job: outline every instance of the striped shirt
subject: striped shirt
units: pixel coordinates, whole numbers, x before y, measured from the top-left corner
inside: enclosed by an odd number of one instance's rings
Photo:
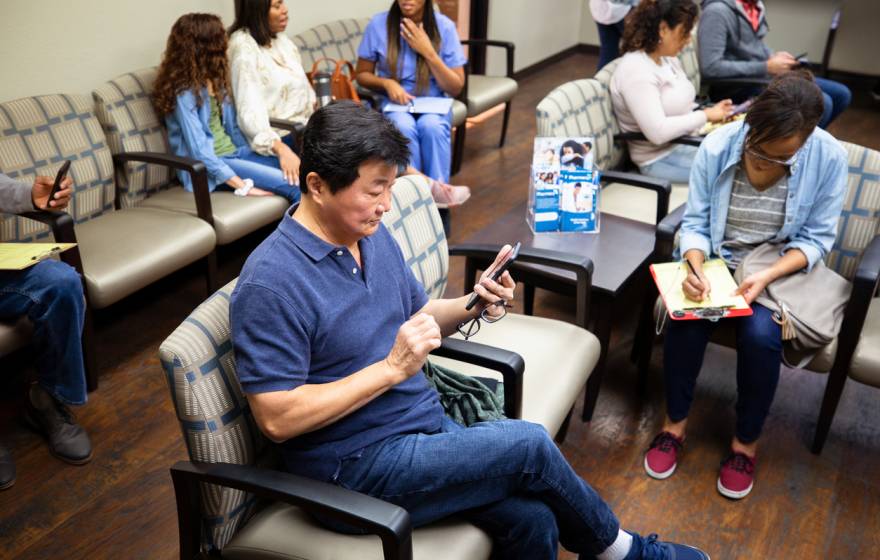
[[[740,164],[734,176],[724,236],[722,245],[730,251],[731,256],[727,261],[728,266],[737,266],[751,250],[775,237],[783,226],[785,215],[785,206],[788,189],[788,176],[786,175],[766,190],[760,191],[754,188],[748,179],[746,172]]]

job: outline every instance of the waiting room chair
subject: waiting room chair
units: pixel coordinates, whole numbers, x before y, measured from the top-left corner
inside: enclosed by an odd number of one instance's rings
[[[245,559],[294,558],[478,559],[491,557],[491,539],[477,528],[453,517],[412,531],[407,513],[401,508],[346,489],[277,471],[279,460],[268,440],[260,433],[238,383],[229,328],[229,298],[236,282],[232,281],[195,310],[160,346],[160,356],[191,461],[176,464],[171,470],[178,504],[181,558],[194,558],[200,550],[218,552],[223,558]],[[598,358],[598,341],[589,333],[567,323],[510,314],[501,321],[484,328],[477,336],[485,342],[499,338],[524,350],[525,363],[516,353],[454,338],[446,339],[430,360],[463,372],[476,371],[503,376],[506,414],[538,422],[555,434],[565,421],[566,414]],[[431,297],[440,297],[445,290],[448,267],[447,247],[439,215],[420,177],[399,178],[393,189],[394,209],[383,219],[403,250],[406,260]],[[367,530],[371,535],[345,535],[328,530],[313,520],[309,513],[320,513]],[[575,262],[571,265],[588,278],[589,263]],[[529,329],[532,336],[515,331]],[[533,347],[551,343],[541,351]],[[503,334],[489,334],[504,328]]]
[[[602,187],[599,196],[599,207],[601,211],[652,224],[658,223],[669,211],[671,187],[668,181],[619,170],[625,160],[625,144],[615,137],[621,132],[612,110],[610,94],[606,86],[597,79],[581,79],[565,83],[554,89],[538,103],[536,110],[537,137],[593,137],[593,145],[591,151],[595,165],[601,172]]]
[[[214,228],[218,245],[226,245],[260,228],[278,221],[290,204],[281,196],[256,197],[237,197],[230,191],[209,192],[207,182],[200,180],[203,176],[195,172],[197,161],[176,156],[170,152],[163,118],[156,113],[151,98],[158,68],[151,67],[124,74],[107,82],[93,92],[97,116],[103,128],[116,165],[120,196],[118,202],[121,208],[140,207],[162,209],[200,217]],[[173,171],[176,167],[187,172],[193,177],[194,193],[184,191]]]
[[[89,309],[104,308],[165,276],[200,260],[206,265],[206,277],[209,287],[214,285],[216,237],[212,228],[202,220],[185,214],[144,207],[117,208],[117,186],[113,177],[113,162],[90,98],[80,95],[49,95],[20,99],[0,104],[0,172],[25,183],[31,183],[36,175],[54,175],[66,159],[73,161],[69,173],[76,187],[67,210],[73,220],[62,241],[77,242]],[[49,236],[48,227],[23,217],[0,215],[0,240],[21,242],[38,241]],[[90,340],[90,313],[87,313],[84,340]],[[97,379],[92,375],[90,389],[96,388]],[[86,350],[86,356],[94,356],[94,348]],[[94,368],[87,363],[87,371],[94,372]]]
[[[493,47],[504,49],[506,57],[505,76],[499,76],[468,73],[467,79],[468,83],[466,96],[467,112],[467,117],[474,117],[493,107],[503,103],[505,105],[499,148],[504,146],[511,108],[511,102],[518,90],[518,84],[513,77],[514,67],[515,44],[511,42],[483,39],[463,39],[460,43],[464,46],[484,48]]]
[[[847,376],[866,384],[880,388],[880,301],[875,297],[880,279],[880,152],[850,143],[841,142],[848,154],[849,168],[848,190],[838,227],[838,235],[832,250],[825,260],[828,267],[853,282],[853,290],[845,311],[841,330],[836,340],[821,350],[804,368],[817,373],[828,373],[829,377],[812,447],[814,453],[820,453],[828,433]],[[681,207],[664,219],[658,227],[656,257],[659,262],[671,260],[685,208]],[[645,386],[655,336],[644,336],[639,358],[640,389]],[[718,328],[712,340],[728,346],[735,346],[735,336],[732,328]],[[653,325],[650,313],[644,313],[640,331],[649,332]],[[660,305],[654,305],[654,320],[659,319]],[[790,356],[792,364],[796,362],[796,356]]]

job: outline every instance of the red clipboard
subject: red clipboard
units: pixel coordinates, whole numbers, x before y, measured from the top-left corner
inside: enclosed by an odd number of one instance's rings
[[[652,277],[659,292],[670,319],[675,320],[695,320],[700,319],[715,320],[733,317],[748,316],[753,314],[751,307],[742,300],[743,306],[726,305],[715,307],[710,306],[690,307],[671,307],[668,300],[672,290],[679,290],[682,279],[675,282],[670,282],[669,278],[661,279],[661,275],[667,275],[675,268],[683,268],[682,262],[666,263],[653,264],[649,266]],[[705,266],[713,261],[706,261]]]

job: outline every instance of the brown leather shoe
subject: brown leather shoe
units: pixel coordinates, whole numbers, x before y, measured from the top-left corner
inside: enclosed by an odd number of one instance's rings
[[[81,465],[88,463],[92,457],[92,447],[88,436],[84,429],[76,423],[72,413],[65,405],[57,401],[41,387],[36,383],[31,385],[25,408],[25,420],[30,427],[45,437],[48,441],[50,452],[56,457],[70,464]]]
[[[8,449],[4,446],[0,444],[0,490],[4,490],[13,486],[16,480],[16,471],[14,461],[12,456]]]

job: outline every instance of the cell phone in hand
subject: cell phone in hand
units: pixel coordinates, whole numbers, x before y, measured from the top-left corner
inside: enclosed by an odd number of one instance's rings
[[[46,203],[46,209],[51,209],[50,203],[61,189],[61,185],[67,174],[71,165],[71,160],[66,160],[57,173]]]
[[[502,256],[502,261],[495,267],[491,268],[487,271],[491,280],[497,282],[505,271],[515,262],[521,247],[521,243],[518,242]],[[466,310],[472,309],[480,299],[480,295],[473,293],[466,304]]]
[[[752,105],[754,100],[750,98],[743,102],[739,104],[733,106],[732,109],[731,116],[733,116],[745,112]]]

